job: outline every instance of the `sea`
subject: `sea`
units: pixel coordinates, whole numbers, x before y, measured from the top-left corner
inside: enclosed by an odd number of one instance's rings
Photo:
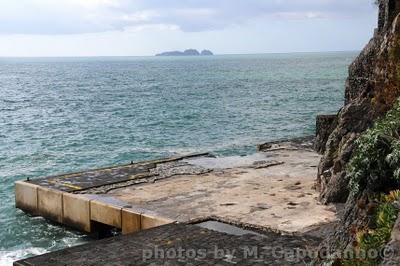
[[[227,55],[192,57],[132,57],[48,58],[0,58],[0,265],[11,265],[14,260],[92,241],[90,237],[47,221],[42,218],[29,216],[14,207],[14,181],[29,178],[33,179],[45,176],[130,162],[198,152],[211,152],[220,157],[251,154],[256,152],[256,145],[267,141],[311,135],[315,133],[315,115],[336,113],[343,104],[345,83],[348,67],[358,52],[331,52],[325,53],[261,54],[247,55]]]

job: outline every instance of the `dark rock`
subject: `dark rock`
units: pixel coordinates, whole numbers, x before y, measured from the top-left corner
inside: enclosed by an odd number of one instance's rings
[[[158,56],[191,56],[208,55],[213,55],[213,53],[212,52],[208,50],[203,50],[200,54],[198,50],[194,49],[188,49],[184,51],[170,51],[157,54],[155,55]]]
[[[289,146],[293,148],[304,149],[313,149],[314,145],[314,141],[315,137],[313,136],[305,136],[307,137],[303,137],[288,139],[283,139],[275,141],[268,142],[261,144],[257,145],[257,151],[261,151],[262,152],[281,147],[287,147]]]
[[[340,256],[338,258],[336,254],[340,254],[341,251],[351,249],[356,238],[356,232],[358,228],[362,228],[366,226],[370,223],[370,217],[366,210],[358,207],[358,199],[350,195],[347,199],[343,212],[341,215],[341,220],[336,227],[332,234],[328,235],[325,239],[320,246],[320,252],[325,251],[332,262],[336,260],[338,264],[326,264],[327,261],[323,258],[319,258],[315,259],[311,265],[342,265],[338,260]],[[368,193],[364,193],[361,198],[367,197]]]
[[[326,144],[331,133],[332,133],[336,126],[337,122],[337,115],[318,115],[316,119],[316,136],[314,144],[314,148],[318,153],[322,154],[324,153]]]
[[[158,56],[183,56],[183,52],[179,51],[168,51],[170,52],[165,52],[157,54],[155,55]]]
[[[215,55],[209,50],[202,50],[201,53],[202,56],[210,56]]]
[[[197,56],[201,54],[196,50],[194,49],[188,49],[184,51],[183,54],[183,55],[188,56]]]

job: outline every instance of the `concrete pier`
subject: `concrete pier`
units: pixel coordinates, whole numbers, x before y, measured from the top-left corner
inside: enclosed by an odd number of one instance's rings
[[[274,231],[280,234],[307,234],[318,230],[337,221],[337,206],[324,206],[317,201],[318,193],[313,187],[320,157],[313,149],[313,143],[308,139],[298,139],[292,142],[285,141],[266,143],[259,147],[260,151],[252,155],[218,158],[205,154],[199,154],[166,159],[141,162],[25,181],[18,181],[15,185],[15,193],[16,207],[30,214],[39,215],[56,222],[89,233],[101,233],[106,229],[120,230],[122,234],[139,233],[144,230],[169,224],[177,226],[181,224],[187,225],[208,220],[218,221],[242,228],[250,228],[264,233]]]
[[[198,156],[206,156],[209,154],[196,154],[187,156],[158,160],[148,161],[81,172],[49,177],[26,181],[19,181],[15,183],[15,199],[16,207],[24,211],[33,215],[38,215],[58,223],[89,233],[93,233],[93,223],[99,223],[122,230],[123,233],[129,233],[165,224],[175,222],[172,220],[161,216],[150,210],[135,206],[106,195],[91,194],[84,192],[91,189],[122,185],[123,186],[130,182],[148,182],[150,178],[156,178],[156,174],[152,174],[149,170],[161,164],[180,161]]]

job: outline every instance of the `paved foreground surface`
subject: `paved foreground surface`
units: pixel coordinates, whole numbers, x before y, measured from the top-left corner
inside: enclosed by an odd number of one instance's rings
[[[320,240],[312,237],[287,236],[272,232],[257,233],[239,234],[229,234],[206,229],[195,225],[170,224],[132,234],[110,238],[71,248],[15,262],[14,265],[48,266],[53,265],[306,265],[311,259],[305,255],[307,250],[312,254]]]
[[[311,227],[322,224],[337,221],[336,207],[321,205],[317,199],[319,193],[313,188],[320,156],[312,149],[288,142],[275,144],[262,152],[247,156],[236,156],[217,158],[198,157],[184,160],[189,165],[213,170],[204,173],[188,174],[180,173],[168,178],[164,178],[152,183],[145,183],[109,190],[105,194],[121,201],[153,211],[172,220],[183,222],[200,219],[211,216],[226,220],[233,221],[237,224],[250,224],[255,227],[269,228],[289,232],[306,232]],[[160,172],[173,171],[180,168],[176,161],[158,166],[155,170]]]

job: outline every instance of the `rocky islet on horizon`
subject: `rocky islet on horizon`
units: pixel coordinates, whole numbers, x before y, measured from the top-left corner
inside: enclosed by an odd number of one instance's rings
[[[184,51],[169,51],[156,54],[156,56],[211,56],[215,54],[209,50],[202,50],[200,53],[198,50],[194,49],[188,49]]]

